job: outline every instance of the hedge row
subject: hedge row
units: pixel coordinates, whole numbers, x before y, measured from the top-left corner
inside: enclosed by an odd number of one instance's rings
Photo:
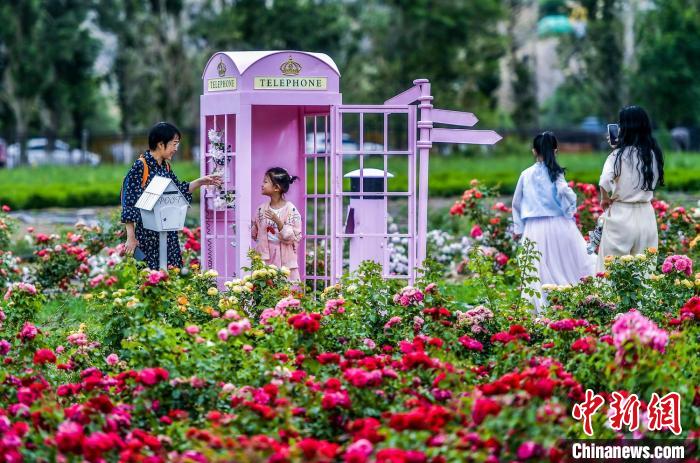
[[[68,167],[58,166],[0,170],[0,204],[7,204],[14,209],[31,209],[53,207],[81,207],[118,205],[120,186],[128,167],[121,165],[104,165],[99,167],[77,166]],[[502,193],[508,194],[513,192],[520,172],[533,162],[531,156],[526,153],[521,155],[479,156],[442,156],[435,154],[430,159],[430,196],[435,197],[451,197],[461,194],[468,185],[470,179],[477,178],[490,184],[500,184]],[[667,153],[666,158],[666,191],[700,191],[700,153]],[[561,154],[560,163],[567,168],[567,178],[571,180],[596,183],[606,154],[587,153],[583,154]],[[406,160],[389,159],[389,169],[396,176],[391,180],[390,187],[404,190],[408,184]],[[175,163],[173,168],[181,179],[191,179],[199,176],[199,166],[191,163]],[[377,158],[365,161],[365,167],[383,167],[383,159]],[[357,168],[355,159],[347,161],[344,170]],[[314,182],[309,182],[312,189]],[[321,182],[319,189],[324,188]]]

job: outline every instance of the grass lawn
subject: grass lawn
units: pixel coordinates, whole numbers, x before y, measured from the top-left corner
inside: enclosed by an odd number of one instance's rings
[[[29,209],[51,207],[77,207],[118,205],[121,182],[127,170],[127,165],[103,165],[98,167],[80,166],[63,167],[57,166],[0,170],[0,204],[8,204],[14,209]],[[433,154],[430,161],[430,196],[435,197],[449,197],[459,195],[467,188],[470,179],[476,178],[491,184],[500,183],[502,193],[507,194],[513,191],[520,172],[532,163],[532,158],[527,153],[492,156],[444,156]],[[666,191],[681,191],[692,192],[700,190],[700,153],[682,153],[668,152],[666,156]],[[567,154],[560,154],[560,163],[568,169],[567,178],[574,181],[597,182],[606,153],[587,153]],[[405,190],[407,183],[407,164],[397,157],[389,161],[389,169],[395,176],[390,183],[390,188]],[[191,163],[174,163],[173,169],[181,179],[193,179],[199,175],[199,166]],[[365,167],[383,167],[383,158],[365,160]],[[357,159],[351,158],[345,162],[344,172],[359,167]]]

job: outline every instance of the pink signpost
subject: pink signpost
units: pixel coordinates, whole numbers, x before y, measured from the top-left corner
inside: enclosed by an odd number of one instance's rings
[[[224,183],[222,189],[202,191],[202,269],[215,269],[219,274],[219,284],[241,276],[242,268],[249,265],[247,254],[252,245],[250,231],[254,209],[266,199],[260,192],[263,174],[270,167],[279,166],[300,177],[301,182],[293,185],[286,197],[299,208],[304,224],[304,234],[298,254],[300,274],[313,290],[339,281],[344,273],[357,267],[362,260],[371,259],[382,264],[385,277],[414,281],[417,269],[425,258],[427,226],[428,174],[428,155],[433,142],[480,144],[495,144],[501,137],[492,131],[434,127],[434,123],[468,128],[478,121],[472,113],[434,109],[428,80],[415,80],[413,87],[380,105],[344,105],[339,90],[340,74],[333,60],[325,54],[296,51],[261,51],[257,52],[220,52],[213,55],[204,69],[201,101],[201,174],[221,173]],[[392,238],[399,238],[408,244],[408,271],[390,272],[388,242]]]

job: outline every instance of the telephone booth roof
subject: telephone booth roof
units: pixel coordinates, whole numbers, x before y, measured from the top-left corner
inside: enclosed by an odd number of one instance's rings
[[[312,95],[322,93],[339,93],[340,72],[334,61],[327,54],[285,50],[276,51],[240,51],[216,52],[208,61],[202,77],[204,94],[241,93],[253,92],[269,94],[283,92],[287,94],[291,91]]]

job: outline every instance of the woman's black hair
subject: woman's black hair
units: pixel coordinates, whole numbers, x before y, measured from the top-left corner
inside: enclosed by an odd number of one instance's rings
[[[558,147],[558,143],[556,138],[552,132],[546,131],[536,136],[533,141],[533,148],[537,154],[543,157],[543,161],[548,171],[550,179],[555,182],[559,175],[565,173],[565,168],[561,167],[556,160],[555,151]]]
[[[150,129],[148,136],[148,143],[151,150],[157,150],[158,144],[162,142],[164,146],[174,139],[176,135],[181,139],[182,137],[180,132],[177,127],[172,124],[165,122],[159,122]]]
[[[619,112],[619,133],[614,166],[614,174],[616,178],[621,172],[621,158],[627,147],[632,147],[636,157],[636,166],[641,178],[641,188],[645,191],[653,191],[658,186],[664,186],[664,162],[662,150],[652,135],[651,122],[645,110],[638,106],[626,106]],[[657,165],[658,177],[655,184],[654,180],[653,162],[655,158]]]
[[[274,186],[278,186],[283,194],[287,193],[291,184],[300,178],[297,176],[290,176],[288,172],[284,168],[278,167],[274,167],[267,170],[265,174],[270,180]]]

